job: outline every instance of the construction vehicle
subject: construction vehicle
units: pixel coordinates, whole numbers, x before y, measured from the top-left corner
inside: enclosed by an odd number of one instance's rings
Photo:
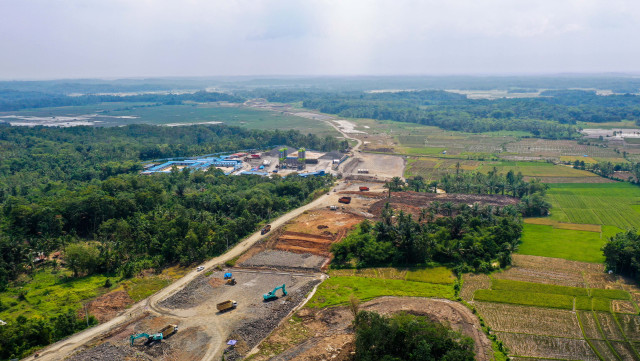
[[[261,235],[263,235],[267,233],[271,230],[271,226],[272,225],[268,224],[264,226],[261,231]]]
[[[273,290],[266,294],[263,294],[264,301],[268,301],[273,300],[278,298],[276,294],[279,289],[282,289],[283,296],[286,296],[287,294],[286,288],[284,283],[282,286],[278,286],[273,289]]]
[[[141,334],[131,335],[130,338],[130,343],[132,347],[134,345],[134,341],[139,338],[145,338],[148,340],[145,342],[158,341],[163,340],[163,335],[162,333],[150,334],[152,335],[145,333],[139,333]]]
[[[228,285],[232,285],[232,286],[237,284],[236,280],[234,279],[236,278],[229,278],[231,279],[227,279],[226,284]]]
[[[169,324],[160,330],[159,333],[163,335],[163,338],[165,338],[177,332],[178,330],[178,326],[174,324]]]
[[[342,197],[340,198],[339,198],[338,202],[340,203],[349,204],[351,201],[351,197]]]
[[[361,191],[369,191],[369,187],[364,186],[360,186],[359,189]]]
[[[233,309],[237,307],[237,302],[234,300],[228,300],[217,304],[216,306],[219,312],[224,312]]]

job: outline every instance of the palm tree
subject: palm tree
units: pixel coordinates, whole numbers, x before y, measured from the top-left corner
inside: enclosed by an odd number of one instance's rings
[[[440,206],[441,208],[441,203],[438,201],[434,201],[430,204],[430,208],[432,208],[433,209],[435,214],[438,214],[439,212]]]
[[[404,186],[404,182],[401,178],[396,176],[392,178],[391,182],[394,188],[394,191],[399,191]]]
[[[450,216],[452,215],[453,206],[454,206],[452,202],[450,201],[446,202],[442,205],[443,209],[447,211],[447,215]]]

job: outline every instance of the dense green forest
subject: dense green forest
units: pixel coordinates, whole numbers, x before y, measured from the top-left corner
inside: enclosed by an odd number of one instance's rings
[[[487,100],[483,99],[469,99],[465,95],[443,91],[431,90],[410,92],[319,95],[311,97],[306,93],[302,96],[305,107],[346,117],[382,119],[416,123],[436,126],[449,130],[473,132],[502,131],[500,130],[527,131],[538,137],[552,139],[561,139],[576,138],[578,134],[574,125],[578,122],[614,122],[623,120],[640,121],[640,104],[636,95],[619,95],[601,96],[589,91],[547,91],[542,93],[543,97]],[[284,95],[274,95],[276,100]]]
[[[312,89],[275,91],[268,88],[250,90],[237,90],[234,94],[202,91],[178,94],[144,94],[123,96],[113,95],[91,95],[71,96],[34,91],[0,90],[0,112],[32,108],[94,104],[105,102],[141,102],[157,104],[180,104],[187,101],[198,102],[214,102],[218,101],[239,102],[252,98],[261,97],[274,102],[302,102],[304,107],[345,117],[364,118],[409,122],[436,126],[449,130],[472,132],[509,131],[526,131],[537,137],[552,139],[568,139],[580,137],[576,126],[577,122],[616,122],[624,120],[640,122],[640,99],[637,95],[625,94],[602,96],[593,91],[573,90],[544,90],[539,97],[525,98],[469,99],[466,95],[439,90],[430,90],[374,93],[347,91],[335,91]]]
[[[122,272],[128,276],[140,268],[158,268],[177,262],[188,264],[222,252],[226,247],[254,230],[259,222],[277,214],[298,206],[317,190],[327,186],[329,178],[289,178],[229,177],[214,169],[204,172],[191,172],[187,170],[145,177],[138,174],[141,160],[159,157],[183,156],[288,144],[326,150],[344,147],[342,143],[333,138],[320,139],[312,135],[305,136],[295,132],[262,132],[222,126],[194,126],[173,128],[137,125],[117,128],[46,128],[0,127],[0,152],[4,155],[0,167],[0,202],[2,212],[0,222],[0,288],[17,275],[30,269],[34,252],[48,253],[77,242],[94,241],[86,245],[86,253],[98,255],[91,268],[81,269],[81,273],[94,272]]]
[[[93,104],[97,104],[105,102],[138,102],[165,104],[180,104],[185,101],[200,102],[219,102],[221,101],[239,103],[244,101],[244,99],[224,93],[201,91],[193,93],[171,94],[153,94],[149,93],[136,95],[128,95],[124,96],[116,95],[92,95],[70,96],[59,94],[53,94],[34,91],[23,92],[25,91],[6,90],[0,89],[0,111],[12,111],[24,109],[49,107],[74,106]]]
[[[340,242],[332,245],[331,250],[334,255],[333,267],[357,267],[422,265],[434,262],[450,266],[460,272],[476,271],[481,272],[489,272],[495,268],[492,263],[497,262],[501,268],[511,264],[511,253],[517,248],[522,230],[522,220],[516,208],[512,206],[499,207],[474,205],[472,208],[465,204],[454,205],[450,202],[444,205],[434,201],[423,213],[417,221],[411,215],[401,211],[397,213],[387,205],[382,211],[381,220],[373,224],[365,220],[357,229]]]
[[[474,347],[473,341],[441,324],[435,322],[424,316],[418,316],[402,313],[392,316],[382,316],[375,312],[359,311],[354,322],[356,335],[355,342],[356,349],[355,360],[362,361],[473,361],[475,355],[473,351]]]
[[[160,270],[169,265],[178,264],[188,265],[222,253],[242,238],[256,230],[264,221],[297,207],[322,192],[333,182],[330,176],[305,178],[293,176],[285,177],[227,176],[215,168],[206,171],[174,170],[168,174],[140,175],[141,161],[159,157],[180,157],[251,148],[262,148],[284,144],[327,150],[346,147],[344,143],[329,137],[323,139],[290,131],[257,131],[221,126],[161,127],[142,125],[112,128],[94,128],[0,127],[0,292],[21,275],[30,275],[48,265],[57,270],[62,264],[73,272],[73,277],[102,274],[123,278],[131,277],[144,269]],[[76,305],[69,305],[69,312],[47,318],[21,316],[17,319],[6,319],[8,325],[0,327],[0,359],[24,356],[34,349],[63,338],[88,326],[85,320],[77,320]],[[36,263],[36,255],[48,256],[55,251],[62,251],[62,258]],[[26,298],[0,307],[10,312],[12,307],[20,308],[20,302],[29,302]],[[90,319],[89,326],[97,321]]]

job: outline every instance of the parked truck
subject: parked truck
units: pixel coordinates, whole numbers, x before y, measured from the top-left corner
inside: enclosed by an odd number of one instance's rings
[[[268,224],[264,226],[261,231],[261,235],[263,235],[267,233],[271,230],[271,226],[272,225]]]
[[[340,203],[349,204],[351,201],[351,197],[342,197],[340,198],[339,198],[338,202]]]
[[[166,337],[175,333],[178,331],[178,326],[174,324],[169,324],[160,330],[159,333],[162,334],[166,339]]]
[[[237,302],[234,300],[228,300],[217,304],[216,306],[219,312],[224,312],[233,309],[237,307]]]
[[[361,191],[368,191],[370,190],[369,187],[364,186],[360,186],[359,189]]]

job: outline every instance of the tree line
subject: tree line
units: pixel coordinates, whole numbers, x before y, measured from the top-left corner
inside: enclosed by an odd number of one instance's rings
[[[91,95],[71,96],[59,94],[46,93],[37,91],[23,91],[4,89],[0,89],[0,111],[13,111],[17,110],[50,107],[77,106],[104,103],[105,102],[125,102],[150,103],[172,105],[181,104],[186,101],[201,102],[221,102],[242,103],[246,99],[226,93],[202,91],[203,90],[192,93],[172,94],[167,94],[147,93],[135,95]]]
[[[522,230],[522,219],[517,209],[512,206],[499,207],[461,204],[457,205],[434,202],[428,207],[423,209],[417,221],[413,216],[402,211],[396,213],[388,204],[383,208],[380,221],[373,223],[365,220],[341,242],[332,245],[331,250],[334,256],[333,267],[360,267],[425,265],[433,262],[449,266],[460,272],[486,272],[511,264],[511,255],[519,243]]]
[[[480,194],[495,195],[506,195],[521,199],[516,208],[525,216],[547,216],[552,205],[544,199],[548,186],[535,178],[526,182],[521,172],[515,173],[512,169],[504,174],[499,173],[496,166],[486,174],[478,172],[464,172],[458,163],[454,174],[445,174],[440,180],[428,181],[421,176],[415,176],[407,180],[406,184],[398,177],[394,178],[384,186],[390,191],[412,190],[418,192],[436,192],[438,188],[448,193]]]

